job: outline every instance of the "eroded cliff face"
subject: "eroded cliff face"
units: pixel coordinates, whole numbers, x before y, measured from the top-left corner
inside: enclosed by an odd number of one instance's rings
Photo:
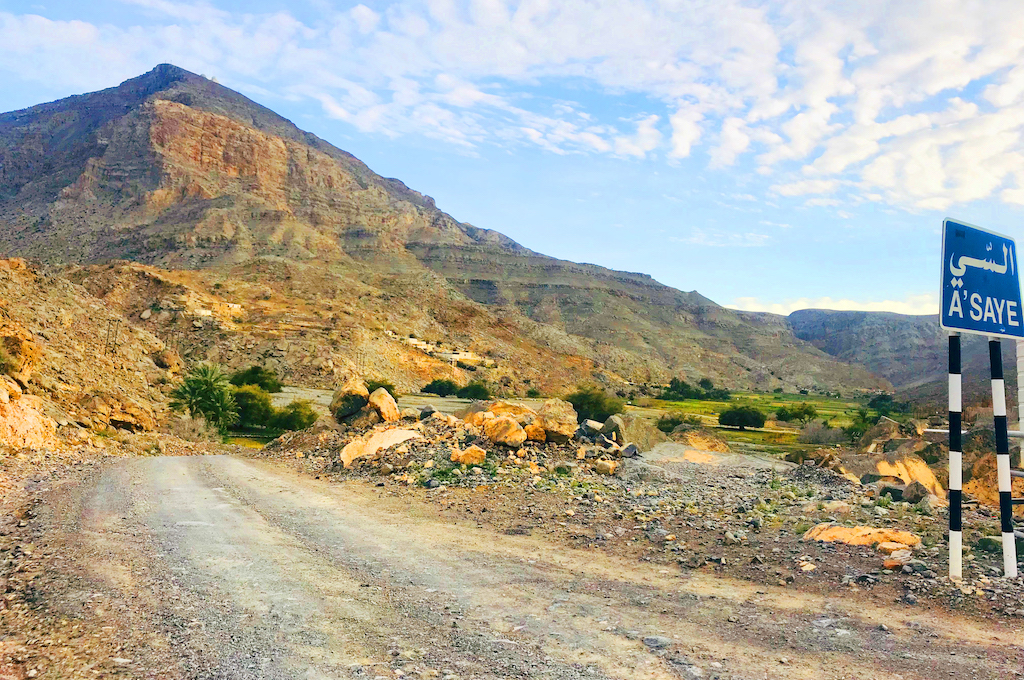
[[[295,263],[310,285],[288,293],[292,304],[321,308],[338,303],[340,295],[355,295],[353,315],[366,331],[429,329],[471,345],[518,357],[525,373],[532,359],[558,363],[561,383],[597,379],[619,384],[709,377],[728,387],[868,389],[887,385],[862,368],[841,363],[794,337],[787,325],[725,309],[697,294],[670,289],[647,276],[558,260],[533,252],[498,233],[460,223],[401,182],[376,175],[354,157],[301,130],[274,113],[221,86],[166,65],[111,90],[0,116],[0,165],[12,170],[0,179],[0,248],[48,261],[91,263],[123,258],[172,270],[210,269],[227,279],[256,272],[246,264],[279,260]],[[480,327],[464,326],[467,308]],[[402,301],[378,310],[377,300]]]

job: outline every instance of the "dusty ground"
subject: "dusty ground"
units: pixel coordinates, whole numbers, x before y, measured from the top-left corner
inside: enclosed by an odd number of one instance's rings
[[[0,678],[144,677],[149,678],[551,677],[556,678],[1001,678],[1022,676],[1021,621],[895,603],[897,593],[881,588],[864,591],[778,585],[702,569],[638,560],[639,544],[623,534],[601,549],[593,539],[572,541],[555,516],[557,495],[494,486],[436,491],[363,481],[314,479],[277,463],[221,457],[115,459],[81,469],[63,481],[38,485],[22,517],[4,527],[9,608],[2,613]],[[11,645],[11,628],[20,625],[31,644]],[[530,501],[546,521],[527,520]]]

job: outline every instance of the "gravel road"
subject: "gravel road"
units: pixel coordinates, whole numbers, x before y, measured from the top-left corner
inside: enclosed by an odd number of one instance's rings
[[[88,623],[98,616],[117,641],[120,656],[97,667],[116,677],[255,679],[399,678],[788,678],[1000,678],[1021,676],[1021,631],[1006,624],[846,597],[831,598],[676,569],[666,569],[594,551],[568,548],[538,537],[505,535],[467,520],[442,519],[430,504],[399,497],[365,482],[327,483],[269,463],[224,456],[137,458],[110,462],[78,482],[55,486],[39,508],[37,545],[49,554],[50,586],[40,594],[50,609]]]

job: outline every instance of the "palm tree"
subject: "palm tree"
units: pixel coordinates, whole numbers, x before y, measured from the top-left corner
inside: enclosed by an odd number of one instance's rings
[[[238,416],[228,377],[217,364],[204,362],[194,366],[179,385],[171,392],[171,409],[187,411],[192,417],[203,417],[212,424],[223,430],[235,422]]]

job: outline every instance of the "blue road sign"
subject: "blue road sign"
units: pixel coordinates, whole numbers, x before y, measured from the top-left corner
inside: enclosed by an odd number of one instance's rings
[[[1014,239],[950,219],[943,221],[943,253],[940,320],[941,328],[998,337],[1024,338],[1024,320],[1022,316],[1021,294]]]

